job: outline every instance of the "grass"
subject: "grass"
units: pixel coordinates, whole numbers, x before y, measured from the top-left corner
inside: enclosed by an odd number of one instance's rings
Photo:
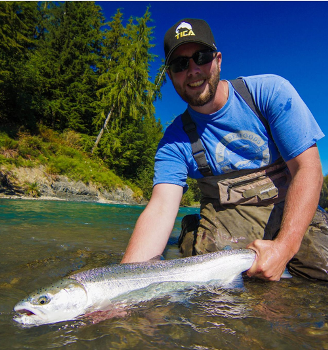
[[[101,159],[91,155],[89,151],[94,141],[88,136],[79,134],[73,131],[69,130],[61,134],[41,126],[38,135],[32,135],[25,132],[21,132],[16,139],[11,138],[4,132],[0,132],[0,164],[9,170],[15,167],[27,167],[31,168],[43,166],[47,175],[64,175],[73,180],[95,185],[99,188],[107,190],[112,190],[117,187],[122,188],[126,186],[130,187],[134,192],[136,197],[142,197],[142,191],[134,184],[128,181],[123,180],[112,171],[105,166]],[[38,196],[37,185],[34,183],[25,186],[30,194],[34,196]]]

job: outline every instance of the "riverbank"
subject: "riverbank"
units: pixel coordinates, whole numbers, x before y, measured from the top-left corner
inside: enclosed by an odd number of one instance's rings
[[[136,196],[132,189],[125,185],[116,187],[109,190],[101,186],[90,183],[85,183],[80,180],[76,181],[64,175],[54,175],[46,173],[44,165],[37,168],[19,167],[11,167],[10,170],[4,166],[0,166],[0,198],[25,199],[59,200],[68,201],[80,201],[106,203],[137,204],[146,204],[146,202],[141,196]]]
[[[10,136],[5,132],[0,132],[0,198],[19,198],[76,201],[133,204],[145,204],[145,199],[142,189],[130,181],[119,176],[99,157],[90,153],[88,145],[90,140],[84,135],[68,130],[61,134],[41,126],[38,135],[32,135],[28,132],[19,132],[15,138]]]
[[[59,133],[40,125],[38,133],[32,136],[29,132],[18,132],[15,137],[3,131],[0,131],[0,198],[24,198],[47,199],[74,201],[89,201],[130,204],[146,204],[151,195],[153,171],[151,165],[141,166],[142,170],[133,175],[132,173],[126,174],[109,162],[106,156],[100,157],[96,152],[91,154],[91,147],[94,143],[90,136],[69,130]],[[181,206],[198,206],[200,198],[196,180],[187,179],[189,189],[182,197]]]

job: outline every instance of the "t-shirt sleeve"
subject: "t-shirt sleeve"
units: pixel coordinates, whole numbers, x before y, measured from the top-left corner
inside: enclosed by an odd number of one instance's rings
[[[271,79],[265,79],[262,85],[255,88],[255,98],[261,107],[261,111],[268,120],[274,141],[283,159],[287,161],[297,156],[321,139],[324,135],[312,114],[293,86],[284,78],[277,76],[271,76]]]
[[[188,147],[186,140],[182,139],[187,136],[182,134],[178,127],[174,123],[168,127],[163,137],[158,146],[155,158],[155,171],[153,183],[154,186],[161,183],[175,184],[183,187],[185,192],[188,188],[186,183],[188,171],[188,167],[184,150],[184,147]]]

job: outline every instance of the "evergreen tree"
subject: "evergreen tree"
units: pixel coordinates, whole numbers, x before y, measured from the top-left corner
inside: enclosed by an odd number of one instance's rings
[[[98,153],[122,175],[129,177],[136,177],[139,167],[145,167],[152,161],[157,144],[162,134],[161,124],[155,121],[153,103],[158,94],[160,83],[156,86],[150,80],[149,74],[150,64],[155,57],[149,52],[153,46],[151,42],[152,28],[147,25],[150,20],[150,13],[148,9],[143,17],[135,20],[131,17],[125,29],[122,24],[122,14],[118,11],[109,25],[112,29],[106,33],[105,45],[107,49],[108,65],[106,70],[99,78],[100,87],[98,94],[100,101],[96,104],[100,114],[95,121],[95,125],[103,125],[96,141],[101,143]],[[115,49],[111,46],[115,42]],[[102,135],[103,130],[107,131]]]
[[[38,19],[37,2],[4,1],[0,3],[0,123],[3,125],[8,124],[12,125],[30,117],[29,109],[25,107],[31,103],[31,93],[26,89],[24,77],[26,63],[33,53],[37,43],[38,33],[37,28]]]
[[[115,109],[114,94],[112,94],[113,84],[111,84],[112,75],[111,74],[117,65],[120,54],[120,50],[122,39],[124,36],[124,28],[122,24],[122,18],[123,14],[118,10],[111,22],[108,23],[110,30],[105,31],[105,37],[103,42],[102,51],[103,59],[99,69],[102,74],[100,75],[99,82],[100,88],[97,93],[99,100],[93,104],[98,111],[98,118],[95,118],[94,122],[96,129],[100,128],[100,130],[95,143],[93,147],[92,152],[96,149],[99,143],[111,117]]]
[[[44,25],[46,29],[44,40],[40,41],[39,48],[29,63],[30,71],[36,71],[36,81],[35,95],[40,95],[40,103],[35,108],[41,122],[55,129],[61,130],[68,128],[84,132],[90,129],[94,115],[93,109],[91,105],[96,98],[95,89],[98,77],[97,66],[101,58],[100,51],[102,36],[101,28],[104,22],[100,7],[91,2],[65,2],[63,3],[49,3],[45,11],[45,18]]]
[[[93,2],[14,2],[0,2],[0,127],[15,125],[17,130],[22,125],[31,130],[40,123],[59,131],[68,128],[98,137],[94,147],[98,155],[104,159],[108,166],[119,174],[138,182],[146,193],[151,187],[155,151],[162,134],[161,122],[155,119],[154,101],[160,97],[160,88],[165,81],[162,66],[153,83],[150,74],[150,65],[154,58],[151,53],[153,28],[149,26],[151,18],[148,8],[142,18],[130,19],[125,27],[122,22],[123,16],[119,9],[109,23],[105,23],[101,8]]]

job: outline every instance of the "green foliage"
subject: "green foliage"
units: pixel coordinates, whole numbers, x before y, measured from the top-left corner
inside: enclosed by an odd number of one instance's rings
[[[3,150],[15,150],[18,146],[18,142],[9,137],[6,133],[0,133],[0,141]]]
[[[103,51],[107,59],[99,79],[98,101],[94,103],[98,116],[93,123],[98,127],[103,126],[98,137],[102,137],[99,144],[100,148],[97,152],[111,166],[120,174],[128,178],[136,178],[142,170],[148,168],[152,164],[158,142],[162,136],[162,126],[155,120],[153,102],[157,95],[160,83],[156,85],[149,81],[150,62],[155,58],[149,51],[154,46],[150,43],[152,31],[147,25],[150,20],[150,12],[147,10],[144,16],[134,21],[131,17],[125,29],[122,24],[122,14],[119,10],[110,23],[111,30],[106,32]]]
[[[17,54],[26,54],[26,50],[33,47],[33,37],[35,34],[35,18],[37,14],[36,9],[36,2],[27,3],[29,2],[11,1],[4,1],[0,3],[0,47],[2,52],[6,52],[8,55],[5,57],[14,56]]]
[[[152,192],[153,183],[154,171],[154,166],[153,164],[149,164],[149,165],[145,167],[140,169],[138,174],[137,177],[136,183],[141,190],[142,190],[144,198],[148,200],[150,199]]]
[[[83,152],[83,138],[75,132],[71,131],[67,131],[63,134],[59,134],[43,127],[39,135],[32,135],[25,133],[20,134],[18,140],[13,140],[3,133],[0,134],[0,162],[4,165],[13,165],[27,167],[37,167],[41,165],[45,166],[45,172],[51,175],[65,175],[76,181],[80,180],[85,183],[92,183],[100,186],[105,189],[110,190],[116,187],[122,187],[127,184],[104,165],[101,160],[94,157],[92,158]],[[36,187],[30,184],[26,186],[25,193],[32,195],[37,196]]]
[[[181,201],[181,205],[184,206],[191,206],[198,205],[201,198],[201,194],[197,183],[197,180],[189,178],[187,180],[188,187],[189,186],[188,190],[183,196]]]
[[[25,186],[25,194],[31,197],[36,197],[34,198],[40,197],[41,194],[38,188],[38,183],[34,182],[35,183],[26,183]]]
[[[1,139],[0,161],[8,165],[31,166],[31,161],[44,165],[55,174],[70,172],[74,175],[95,181],[97,177],[83,171],[78,154],[95,151],[93,156],[103,166],[133,183],[139,182],[147,194],[151,189],[151,176],[157,144],[162,136],[161,122],[156,120],[153,102],[160,97],[160,89],[166,78],[159,69],[153,83],[150,75],[150,65],[155,57],[151,52],[153,28],[149,26],[151,15],[148,8],[141,18],[131,18],[124,25],[123,14],[118,10],[107,24],[104,18],[101,8],[92,1],[46,2],[5,1],[0,3],[0,131],[11,130],[11,134]],[[113,183],[109,179],[105,180],[109,184]]]
[[[29,92],[26,88],[25,79],[25,66],[29,58],[35,50],[37,39],[37,29],[38,15],[36,2],[4,1],[0,3],[0,125],[4,123],[15,123],[20,122],[20,118],[23,114],[25,118],[32,118],[28,107],[31,101],[31,96]]]
[[[327,174],[324,178],[323,186],[322,189],[320,198],[319,205],[327,211],[328,211],[328,176]]]
[[[62,3],[51,3],[43,10],[44,24],[46,31],[43,39],[39,41],[38,49],[30,60],[27,68],[35,75],[35,82],[34,95],[40,95],[41,104],[34,104],[35,111],[46,125],[58,130],[69,128],[84,132],[90,128],[94,114],[91,104],[96,98],[95,88],[98,77],[95,67],[101,58],[99,54],[100,50],[101,33],[100,29],[104,22],[100,7],[96,6],[93,2],[64,2]]]

